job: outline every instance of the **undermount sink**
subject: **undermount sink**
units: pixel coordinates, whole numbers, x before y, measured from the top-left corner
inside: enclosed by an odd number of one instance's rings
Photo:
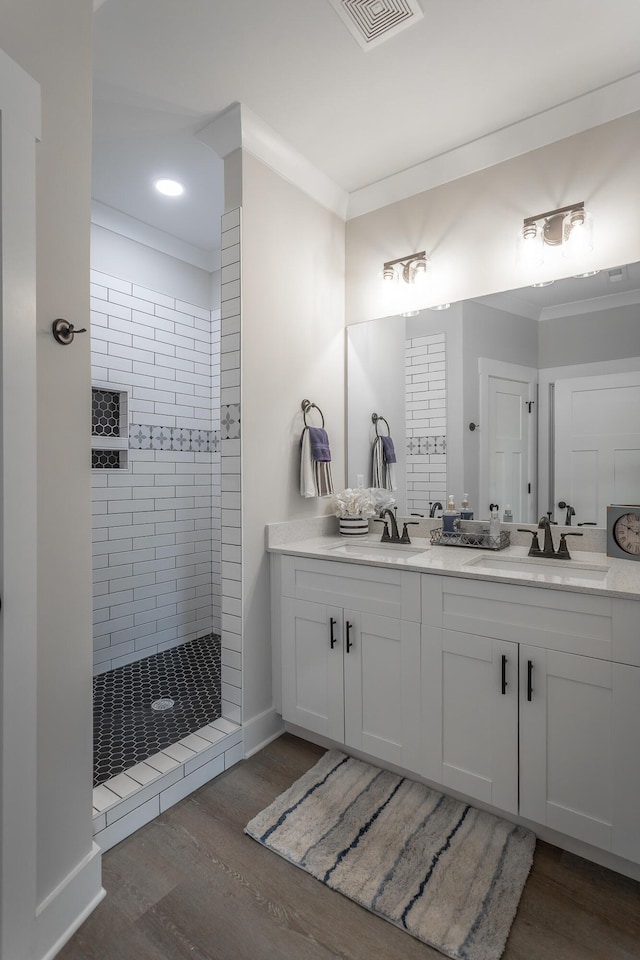
[[[361,542],[354,540],[345,542],[329,548],[332,553],[344,556],[388,558],[412,558],[425,552],[428,548],[420,545],[365,541]]]
[[[610,568],[606,565],[572,560],[555,560],[551,558],[511,557],[505,557],[494,555],[481,555],[466,562],[464,566],[496,573],[504,572],[534,575],[547,579],[557,577],[594,582],[603,582],[606,578]]]

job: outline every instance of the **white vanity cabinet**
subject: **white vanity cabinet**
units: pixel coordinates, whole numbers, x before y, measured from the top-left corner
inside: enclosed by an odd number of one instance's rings
[[[623,634],[630,629],[633,601],[620,601],[609,597],[463,579],[424,576],[422,646],[425,773],[431,780],[613,853],[640,862],[640,830],[637,819],[640,772],[637,743],[640,732],[640,665],[613,662],[617,648],[640,652]]]
[[[282,696],[282,716],[286,720],[388,762],[419,773],[420,744],[420,575],[391,569],[286,556],[280,561],[280,617]]]

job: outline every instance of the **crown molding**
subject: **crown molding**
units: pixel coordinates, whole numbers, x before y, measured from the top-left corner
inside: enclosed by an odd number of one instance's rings
[[[234,103],[198,132],[197,137],[209,146],[222,158],[239,148],[245,150],[309,196],[344,220],[347,213],[348,193],[294,149],[274,130],[248,109],[244,104]]]
[[[349,194],[347,219],[351,219],[484,169],[640,110],[640,72],[626,77],[441,154],[353,192]]]
[[[193,245],[98,201],[92,199],[91,212],[91,222],[96,225],[122,236],[180,260],[210,273],[220,270],[220,250],[209,251]]]
[[[631,290],[609,294],[581,301],[575,301],[544,308],[540,311],[539,320],[544,321],[577,315],[614,309],[640,303],[640,290]]]

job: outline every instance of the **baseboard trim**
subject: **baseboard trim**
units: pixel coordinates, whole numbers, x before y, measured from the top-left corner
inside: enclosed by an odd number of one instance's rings
[[[38,907],[36,913],[37,955],[40,960],[52,960],[105,896],[106,892],[101,885],[101,850],[94,841],[90,852],[64,879]]]
[[[244,723],[244,757],[248,758],[282,735],[285,729],[281,716],[272,707]]]

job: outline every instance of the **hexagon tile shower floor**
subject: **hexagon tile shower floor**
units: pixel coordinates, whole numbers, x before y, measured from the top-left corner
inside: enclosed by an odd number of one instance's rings
[[[94,677],[93,690],[94,756],[94,787],[106,781],[218,718],[221,714],[221,644],[219,635],[211,634]]]

